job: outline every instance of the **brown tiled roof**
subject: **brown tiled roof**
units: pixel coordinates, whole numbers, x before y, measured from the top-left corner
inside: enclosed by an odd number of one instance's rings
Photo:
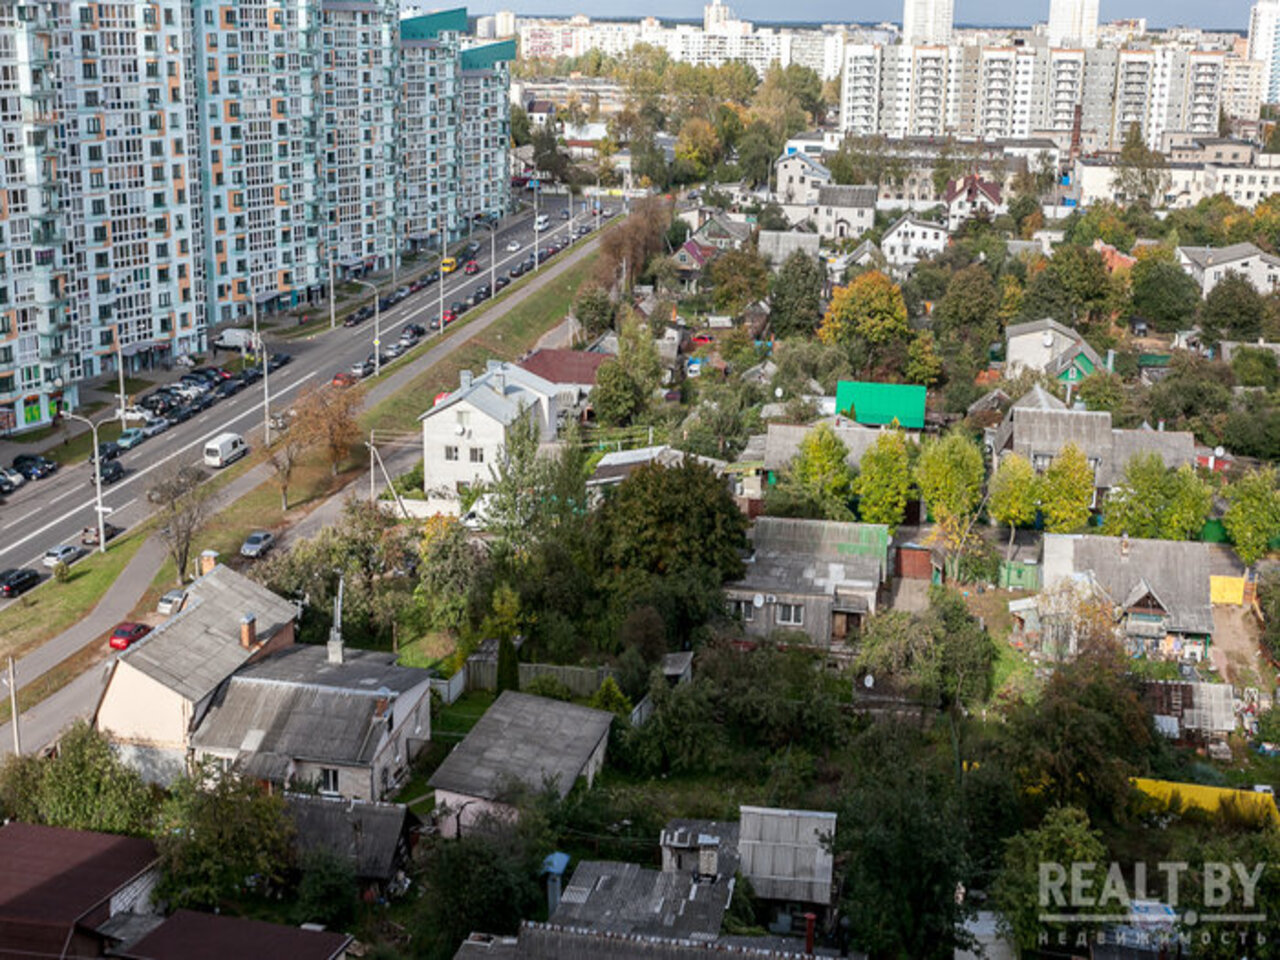
[[[342,954],[353,938],[341,933],[316,931],[242,918],[178,910],[155,930],[119,955],[134,960],[225,960],[232,957],[242,960],[288,958],[292,960],[329,960]]]
[[[554,384],[595,384],[598,369],[609,357],[604,354],[568,349],[538,349],[518,365]]]
[[[74,925],[157,861],[156,849],[150,840],[13,822],[0,828],[0,936],[0,958],[24,956],[59,956]]]

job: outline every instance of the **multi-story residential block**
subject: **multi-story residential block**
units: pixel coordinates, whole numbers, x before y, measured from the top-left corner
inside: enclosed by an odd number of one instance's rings
[[[1248,36],[1247,59],[1263,63],[1262,92],[1265,102],[1272,103],[1280,101],[1280,0],[1258,0],[1251,9]]]
[[[1224,61],[1222,107],[1228,117],[1236,121],[1253,122],[1259,118],[1263,101],[1265,70],[1266,65],[1261,61],[1228,56]]]
[[[1051,0],[1048,27],[1049,42],[1053,46],[1081,45],[1088,48],[1097,45],[1099,0]]]
[[[904,0],[903,7],[902,38],[904,43],[947,44],[951,39],[954,16],[954,0]]]
[[[455,14],[463,11],[449,12],[405,19],[400,22],[402,92],[400,213],[403,236],[411,250],[436,249],[457,236],[460,230],[456,185],[458,181],[458,113],[457,109],[460,35],[465,29],[465,15],[459,21]]]
[[[459,112],[459,153],[462,167],[468,173],[458,186],[460,214],[465,222],[492,221],[506,213],[509,207],[510,172],[508,147],[510,136],[509,63],[515,58],[515,44],[511,40],[463,49],[460,56],[461,105]]]

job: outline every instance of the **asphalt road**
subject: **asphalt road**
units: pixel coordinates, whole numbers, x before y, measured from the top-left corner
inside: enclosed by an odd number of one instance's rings
[[[129,528],[146,519],[152,511],[145,492],[161,470],[174,461],[201,463],[201,450],[208,439],[228,430],[255,442],[249,435],[263,424],[263,388],[259,381],[186,422],[177,425],[122,454],[120,461],[127,471],[125,478],[103,489],[103,501],[112,523]],[[0,506],[0,569],[31,567],[48,574],[40,562],[46,550],[64,543],[78,544],[82,528],[95,525],[92,465],[83,463],[61,469],[51,477],[26,483]],[[267,349],[292,354],[293,361],[269,376],[271,410],[282,410],[290,404],[300,388],[329,381],[338,371],[347,371],[372,353],[375,330],[372,318],[359,325],[305,340],[287,341],[273,346],[268,334]],[[482,249],[476,259],[482,268],[477,275],[465,276],[461,269],[381,313],[380,334],[384,347],[398,340],[402,326],[413,321],[427,327],[441,316],[441,289],[446,310],[453,301],[465,300],[478,284],[492,280],[488,231],[480,229],[473,236]],[[523,260],[535,247],[532,211],[499,229],[494,241],[498,276]],[[539,209],[550,217],[550,227],[535,236],[539,246],[564,236],[581,222],[595,226],[595,217],[580,214],[571,222],[560,218],[567,201],[565,197],[543,196]],[[383,378],[400,367],[399,361],[382,367]],[[612,202],[612,212],[619,213],[619,202]],[[426,343],[439,334],[429,330]],[[593,240],[594,233],[574,243]],[[520,245],[518,250],[506,249],[512,243]]]

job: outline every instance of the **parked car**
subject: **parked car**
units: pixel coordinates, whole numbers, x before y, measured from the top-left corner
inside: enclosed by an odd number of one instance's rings
[[[457,270],[458,266],[458,262],[456,258],[452,257],[446,257],[441,261],[440,270],[444,274],[449,274]]]
[[[216,389],[215,394],[222,399],[233,395],[243,389],[246,385],[244,380],[241,376],[237,375],[227,380],[223,381]]]
[[[477,274],[479,271],[479,264],[474,260],[468,260],[464,267],[464,274],[468,275],[468,276]]]
[[[38,572],[29,568],[21,568],[19,569],[11,569],[0,572],[0,595],[9,598],[15,597],[37,585],[40,581],[40,576]]]
[[[24,475],[28,479],[40,479],[55,473],[59,464],[40,455],[22,454],[13,459],[13,468]]]
[[[509,276],[512,280],[518,278],[526,272],[526,268],[522,262],[509,270]]]
[[[42,559],[42,563],[45,567],[54,568],[60,563],[69,564],[81,555],[81,547],[70,544],[64,544],[47,550]]]
[[[97,525],[88,527],[82,528],[80,542],[84,547],[95,547],[99,545]],[[107,522],[103,526],[103,532],[108,542],[123,532],[123,528]]]
[[[167,616],[179,612],[185,602],[188,593],[179,587],[164,593],[157,605],[157,612]]]
[[[130,450],[137,446],[147,438],[148,434],[145,433],[143,428],[127,428],[121,433],[117,442],[121,449],[126,450]]]
[[[158,417],[151,420],[147,421],[141,429],[145,437],[150,438],[158,435],[166,431],[170,427],[170,422],[164,417]]]
[[[570,219],[571,215],[569,210],[566,206],[566,208],[560,211],[560,219],[566,221]]]
[[[274,535],[268,531],[259,530],[250,534],[243,544],[240,551],[241,555],[248,558],[259,558],[263,556],[273,547],[275,540]]]
[[[404,353],[406,348],[402,342],[398,341],[390,344],[386,349],[386,355],[391,359],[395,359]]]
[[[446,326],[457,319],[457,313],[451,309],[445,311],[443,315],[443,321]]]
[[[124,650],[150,633],[152,628],[145,623],[133,622],[122,622],[113,629],[109,641],[110,648],[116,650]]]
[[[500,276],[495,279],[495,289],[499,291],[509,286],[510,280],[508,277]]]
[[[105,441],[98,444],[97,456],[102,458],[104,462],[114,460],[118,458],[122,452],[118,444],[112,441]],[[90,462],[93,463],[96,457],[90,457]]]
[[[374,370],[374,365],[371,360],[357,361],[352,367],[350,372],[354,377],[361,378],[367,377],[373,374]]]
[[[274,353],[269,356],[268,367],[269,372],[273,372],[291,362],[293,358],[292,355],[285,353]]]
[[[10,468],[0,467],[0,478],[5,479],[15,490],[25,484],[27,478],[21,471],[15,468]]]
[[[104,462],[99,469],[101,473],[101,481],[104,485],[116,482],[124,477],[126,472],[124,467],[117,461],[112,460]],[[90,484],[96,485],[96,479],[91,472],[89,480]]]
[[[404,327],[404,331],[413,333],[418,337],[426,336],[425,335],[427,331],[422,325],[415,323],[409,323]]]
[[[480,245],[474,241],[469,241],[464,247],[461,255],[464,260],[470,260],[475,258],[480,252]]]
[[[175,424],[185,422],[191,419],[197,412],[193,403],[184,404],[175,408],[165,416],[170,422]]]
[[[333,376],[331,383],[333,387],[343,388],[355,385],[358,381],[357,377],[351,373],[346,371],[341,371]]]
[[[6,496],[17,489],[15,485],[5,476],[0,476],[0,496]]]
[[[262,378],[262,370],[260,366],[248,366],[243,369],[240,374],[246,386],[250,384],[255,383]]]

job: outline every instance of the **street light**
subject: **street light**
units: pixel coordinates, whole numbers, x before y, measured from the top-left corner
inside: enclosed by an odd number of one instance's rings
[[[540,234],[538,228],[540,180],[534,179],[534,188],[535,199],[534,208],[534,256],[535,260],[534,269],[536,273],[539,269],[540,264],[539,251],[539,244]]]
[[[375,311],[374,315],[375,321],[375,333],[373,341],[374,349],[374,377],[380,376],[380,312],[379,295],[377,287],[370,282],[358,279],[353,279],[353,283],[369,288],[373,293]]]
[[[103,458],[99,445],[98,436],[99,423],[93,421],[86,417],[65,411],[63,415],[70,419],[84,423],[88,425],[92,434],[95,493],[98,536],[98,552],[105,553],[106,549],[105,522],[104,518],[107,511],[102,502],[102,484],[101,469]],[[111,417],[101,422],[108,422],[116,418]]]
[[[250,289],[252,310],[253,332],[256,348],[259,353],[264,387],[264,447],[268,447],[270,443],[269,386],[269,359],[265,345],[265,341],[258,329],[258,314],[256,293]]]
[[[491,238],[491,275],[490,292],[491,296],[496,295],[497,290],[496,285],[496,235],[497,227],[495,223],[487,221],[479,221],[480,225],[485,226],[489,230]]]

